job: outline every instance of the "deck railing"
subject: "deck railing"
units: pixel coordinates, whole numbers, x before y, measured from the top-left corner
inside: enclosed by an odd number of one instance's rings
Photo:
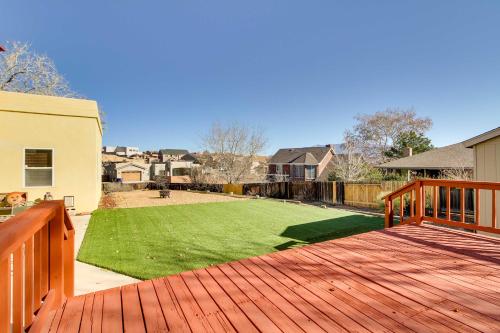
[[[403,224],[428,222],[471,230],[500,234],[500,229],[497,223],[497,200],[496,191],[500,191],[500,182],[459,181],[449,180],[427,179],[423,180],[416,180],[385,196],[385,228],[392,227],[394,223],[394,217],[396,210],[399,216],[399,223]],[[474,192],[474,208],[472,212],[465,210],[465,193],[468,189]],[[458,201],[459,209],[456,213],[451,209],[452,191],[459,192]],[[442,209],[438,197],[445,192],[446,207]],[[440,191],[441,187],[445,191]]]
[[[73,296],[74,288],[74,230],[70,219],[64,207],[63,201],[45,201],[19,214],[0,224],[0,332],[38,332],[47,321],[45,320],[51,311],[61,306],[66,298]]]

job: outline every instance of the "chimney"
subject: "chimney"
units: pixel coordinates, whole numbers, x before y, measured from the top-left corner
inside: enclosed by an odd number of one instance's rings
[[[334,145],[332,144],[326,144],[325,147],[332,148],[333,150]]]
[[[404,147],[403,153],[403,157],[407,157],[412,156],[412,148],[410,147],[406,147],[405,149]]]

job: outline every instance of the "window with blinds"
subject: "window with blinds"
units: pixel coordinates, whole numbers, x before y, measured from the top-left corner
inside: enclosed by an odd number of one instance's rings
[[[24,154],[24,162],[25,187],[34,187],[53,186],[53,149],[25,149]]]

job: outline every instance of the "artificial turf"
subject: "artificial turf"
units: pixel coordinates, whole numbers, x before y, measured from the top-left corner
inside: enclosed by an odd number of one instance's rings
[[[139,208],[103,209],[95,211],[92,216],[82,245],[78,255],[78,260],[141,279],[147,279],[167,275],[220,263],[250,257],[305,244],[332,239],[383,228],[383,218],[376,217],[335,209],[327,209],[306,205],[301,205],[261,199],[226,202]]]

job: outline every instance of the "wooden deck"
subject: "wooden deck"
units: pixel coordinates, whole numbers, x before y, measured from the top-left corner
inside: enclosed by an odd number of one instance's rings
[[[180,274],[68,299],[62,308],[51,314],[45,328],[60,332],[178,332],[232,331],[255,332],[335,332],[339,331],[368,332],[410,331],[421,332],[500,332],[500,240],[431,226],[407,225],[321,243]]]

